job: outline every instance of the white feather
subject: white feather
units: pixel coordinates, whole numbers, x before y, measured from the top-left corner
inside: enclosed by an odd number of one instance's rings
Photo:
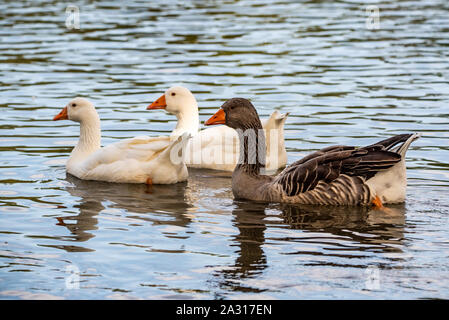
[[[101,148],[100,144],[101,134],[99,117],[92,103],[83,98],[76,98],[67,105],[69,120],[80,122],[80,138],[77,145],[73,150],[66,164],[67,172],[81,179],[126,183],[145,183],[150,179],[153,184],[167,184],[185,181],[188,175],[186,166],[183,157],[177,162],[171,156],[170,151],[176,147],[184,148],[190,136],[183,136],[171,142],[169,137],[156,137],[140,136],[129,139],[125,139]],[[71,106],[75,103],[75,107]]]

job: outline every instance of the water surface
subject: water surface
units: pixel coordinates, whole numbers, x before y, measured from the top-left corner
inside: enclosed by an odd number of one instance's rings
[[[78,1],[80,29],[66,28],[66,4],[58,1],[24,2],[5,1],[0,4],[0,153],[0,299],[265,299],[392,299],[449,298],[449,131],[449,36],[448,3],[444,1],[370,1],[380,9],[379,29],[367,29],[366,2],[348,1],[238,1]],[[145,111],[147,105],[176,83],[190,88],[199,102],[201,122],[207,119],[226,99],[237,96],[250,98],[263,118],[275,109],[290,113],[285,129],[289,164],[314,150],[333,144],[364,145],[399,133],[418,132],[424,134],[407,152],[408,184],[406,204],[390,206],[388,213],[357,208],[300,207],[233,201],[230,173],[207,170],[191,170],[188,182],[165,186],[126,185],[84,181],[66,175],[64,163],[78,137],[78,125],[70,121],[50,121],[72,97],[86,96],[97,106],[102,122],[103,145],[137,135],[168,135],[175,126],[176,119],[162,111]]]

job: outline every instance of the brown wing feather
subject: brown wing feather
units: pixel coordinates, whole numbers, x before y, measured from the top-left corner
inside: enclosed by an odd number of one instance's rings
[[[377,142],[374,144],[366,147],[364,148],[369,148],[373,147],[380,146],[384,148],[384,150],[391,150],[392,148],[400,143],[403,143],[407,141],[413,134],[400,134]]]
[[[294,163],[285,169],[275,178],[274,182],[280,184],[288,196],[293,196],[308,191],[313,190],[320,181],[330,183],[341,175],[356,176],[365,178],[366,180],[372,177],[378,172],[389,168],[401,160],[401,156],[396,153],[384,150],[386,148],[381,145],[374,145],[367,147],[358,149],[354,147],[340,146],[330,147],[316,152]]]
[[[349,150],[353,150],[357,149],[355,147],[340,145],[335,145],[337,146],[332,146],[321,149],[318,151],[312,153],[299,160],[291,164],[294,165],[301,164],[307,162],[307,161],[312,159],[323,155],[326,153],[342,151]]]

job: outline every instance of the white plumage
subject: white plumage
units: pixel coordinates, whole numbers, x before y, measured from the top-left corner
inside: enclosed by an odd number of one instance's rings
[[[187,180],[188,174],[184,160],[186,144],[190,137],[189,135],[183,135],[172,141],[167,137],[156,137],[140,136],[116,142],[102,148],[101,141],[100,119],[92,103],[84,98],[74,98],[53,120],[69,119],[80,123],[80,137],[78,143],[72,151],[66,165],[67,172],[81,179],[126,183],[140,183],[169,184]]]
[[[198,168],[205,168],[218,170],[233,171],[239,158],[239,151],[240,149],[238,135],[234,130],[226,126],[221,126],[199,130],[199,120],[198,105],[196,100],[192,93],[187,88],[179,86],[174,86],[169,89],[159,98],[146,108],[149,109],[164,109],[168,112],[175,115],[178,120],[177,124],[170,137],[174,139],[185,132],[192,134],[192,138],[188,144],[185,158],[187,166]],[[268,119],[263,119],[262,123],[267,142],[266,163],[266,171],[275,171],[284,167],[287,163],[287,154],[284,141],[284,125],[289,113],[283,114],[276,110],[271,115]]]

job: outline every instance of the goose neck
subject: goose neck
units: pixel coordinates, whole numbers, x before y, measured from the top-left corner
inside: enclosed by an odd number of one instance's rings
[[[101,131],[100,122],[98,117],[91,119],[80,122],[80,133],[79,140],[76,146],[72,152],[71,156],[75,156],[82,155],[86,156],[92,153],[97,150],[101,148]]]
[[[238,128],[237,132],[239,137],[240,145],[239,160],[236,168],[242,170],[248,174],[256,176],[260,174],[261,169],[265,167],[266,153],[266,146],[264,130],[260,124],[260,127],[255,126],[244,130]]]
[[[197,134],[199,130],[199,118],[198,109],[196,105],[195,107],[188,111],[183,111],[176,113],[177,120],[177,124],[171,135],[171,139],[176,138],[187,132],[193,136]]]

